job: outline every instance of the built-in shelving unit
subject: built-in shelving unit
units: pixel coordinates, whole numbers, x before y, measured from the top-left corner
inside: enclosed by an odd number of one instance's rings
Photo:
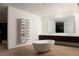
[[[26,43],[30,38],[30,20],[28,19],[21,18],[23,19],[17,19],[17,43],[20,44]]]

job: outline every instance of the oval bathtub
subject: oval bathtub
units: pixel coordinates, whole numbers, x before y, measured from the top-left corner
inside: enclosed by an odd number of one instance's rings
[[[53,44],[54,46],[55,42],[54,40],[37,40],[39,41],[35,41],[34,40],[33,45],[37,52],[45,52],[50,50]]]

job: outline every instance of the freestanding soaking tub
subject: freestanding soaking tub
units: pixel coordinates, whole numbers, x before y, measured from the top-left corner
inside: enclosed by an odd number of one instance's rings
[[[51,49],[51,46],[52,48],[55,43],[55,41],[53,40],[37,40],[39,41],[35,41],[34,40],[33,45],[36,51],[40,53],[48,51]]]

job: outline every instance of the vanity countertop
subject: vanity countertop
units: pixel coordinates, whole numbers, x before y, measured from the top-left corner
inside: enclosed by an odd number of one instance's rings
[[[48,36],[46,35],[51,36],[68,36],[75,37],[79,37],[79,35],[74,34],[62,33],[57,33],[55,34],[42,34],[40,35],[44,35]]]

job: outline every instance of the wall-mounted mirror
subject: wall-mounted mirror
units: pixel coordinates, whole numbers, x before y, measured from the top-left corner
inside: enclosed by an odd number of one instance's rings
[[[48,33],[48,34],[59,33],[75,33],[75,16],[63,16],[65,17],[60,17],[59,19],[58,17],[52,18],[54,17],[50,18],[49,17],[43,18],[42,23],[43,28],[42,26],[43,29],[42,30],[43,34]]]

